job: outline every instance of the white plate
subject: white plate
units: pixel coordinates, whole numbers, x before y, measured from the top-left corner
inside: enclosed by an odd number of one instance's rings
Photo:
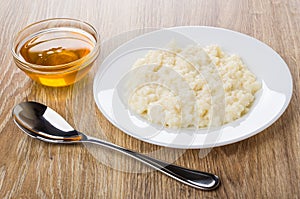
[[[229,30],[212,27],[187,26],[185,27],[176,27],[155,31],[135,38],[124,44],[111,53],[104,61],[99,68],[95,77],[93,86],[94,98],[99,109],[112,124],[126,133],[138,139],[154,144],[168,147],[179,148],[206,148],[225,145],[240,141],[256,134],[267,128],[279,118],[288,106],[292,95],[292,78],[288,67],[282,58],[273,50],[265,44],[249,36]],[[120,81],[128,72],[136,60],[144,55],[149,49],[156,48],[163,48],[169,43],[171,39],[175,39],[180,47],[197,43],[203,46],[211,44],[218,44],[225,52],[238,54],[262,84],[262,88],[256,95],[256,99],[249,112],[241,118],[233,122],[216,129],[201,129],[196,131],[189,129],[179,129],[179,130],[163,128],[160,126],[152,125],[143,119],[131,114],[120,96]]]

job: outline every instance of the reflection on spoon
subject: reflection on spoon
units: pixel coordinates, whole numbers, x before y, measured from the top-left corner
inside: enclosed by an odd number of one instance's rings
[[[22,102],[13,108],[13,118],[18,127],[24,132],[30,136],[46,142],[55,143],[91,143],[96,144],[113,149],[131,157],[142,162],[175,179],[192,187],[204,190],[212,190],[218,187],[220,181],[218,176],[209,173],[192,170],[166,163],[161,161],[133,151],[124,148],[106,141],[97,139],[86,135],[76,130],[65,121],[63,117],[50,108],[42,104],[35,102]]]

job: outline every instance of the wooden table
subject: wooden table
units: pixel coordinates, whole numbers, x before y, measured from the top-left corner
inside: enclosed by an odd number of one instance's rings
[[[0,81],[0,154],[0,198],[197,198],[300,198],[300,110],[299,106],[300,100],[299,90],[300,82],[300,0],[271,0],[267,1],[253,0],[201,0],[181,1],[177,0],[161,1],[157,0],[147,1],[134,0],[122,1],[73,0],[63,1],[59,0],[25,1],[10,0],[0,2]],[[154,157],[169,161],[174,157],[180,156],[174,163],[186,167],[211,172],[220,176],[222,183],[217,190],[209,192],[193,189],[157,172],[148,170],[142,165],[120,155],[104,149],[77,146],[65,146],[49,144],[30,138],[21,132],[12,121],[11,114],[12,108],[21,101],[34,100],[47,104],[59,112],[71,123],[80,127],[84,130],[95,126],[86,127],[84,110],[75,111],[74,92],[80,92],[81,87],[49,88],[34,83],[17,68],[13,62],[9,47],[13,37],[22,27],[36,21],[54,17],[68,17],[81,19],[89,22],[96,27],[104,41],[124,32],[145,27],[167,27],[183,25],[204,25],[222,27],[248,34],[268,44],[283,57],[290,69],[294,80],[294,93],[290,104],[283,116],[270,127],[259,134],[246,140],[226,146],[214,148],[207,156],[200,158],[198,149],[185,151],[165,148],[145,143],[129,136],[114,127],[98,112],[97,126],[101,126],[103,137],[114,143],[144,153],[151,153]],[[87,90],[86,98],[92,102],[86,105],[87,110],[93,109],[95,105],[92,99],[91,90]],[[88,77],[78,84],[85,86],[91,81]],[[100,157],[95,157],[93,150],[99,153]],[[83,122],[79,125],[81,120],[75,117],[78,113]]]

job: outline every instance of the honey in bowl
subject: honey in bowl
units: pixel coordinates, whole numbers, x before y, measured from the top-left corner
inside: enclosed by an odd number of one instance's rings
[[[13,53],[17,66],[27,74],[32,79],[44,85],[56,87],[69,85],[79,80],[84,76],[85,76],[91,67],[98,53],[97,49],[95,50],[98,38],[86,31],[75,27],[55,27],[53,28],[43,29],[32,34],[27,35],[19,41],[13,50]],[[62,20],[60,19],[51,19],[54,20]]]
[[[65,64],[75,61],[89,54],[94,47],[94,43],[86,36],[80,33],[74,31],[77,30],[69,31],[71,30],[65,31],[61,30],[59,33],[58,31],[45,33],[36,36],[29,40],[22,46],[20,50],[20,54],[25,61],[33,64],[47,66],[53,66]]]

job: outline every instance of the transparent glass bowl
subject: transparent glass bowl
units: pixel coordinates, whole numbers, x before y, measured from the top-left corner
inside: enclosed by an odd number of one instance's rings
[[[79,20],[66,18],[53,18],[34,23],[26,27],[17,34],[13,41],[12,46],[12,54],[15,62],[18,67],[23,71],[33,80],[39,83],[47,86],[58,87],[70,85],[78,81],[84,77],[88,72],[91,68],[100,51],[100,37],[99,35],[93,26],[85,22]],[[61,30],[69,30],[67,29],[77,30],[82,33],[89,38],[94,44],[94,46],[89,53],[85,56],[75,61],[60,65],[48,66],[33,64],[26,61],[24,59],[20,54],[20,51],[25,42],[32,38],[36,35],[41,34],[46,32],[57,31],[58,29]]]

